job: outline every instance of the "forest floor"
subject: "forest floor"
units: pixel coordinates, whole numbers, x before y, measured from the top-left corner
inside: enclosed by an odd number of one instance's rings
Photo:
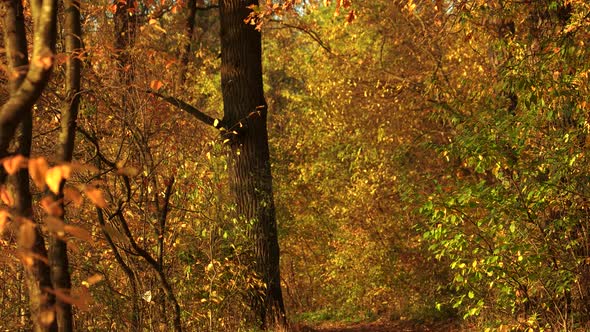
[[[323,324],[311,327],[303,327],[299,330],[302,332],[399,332],[403,332],[407,331],[416,332],[451,332],[468,331],[468,329],[461,327],[455,322],[440,322],[432,324],[427,324],[409,320],[399,320],[401,321],[346,324],[340,323]]]

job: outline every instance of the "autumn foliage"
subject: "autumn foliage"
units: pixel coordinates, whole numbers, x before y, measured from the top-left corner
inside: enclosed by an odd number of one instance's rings
[[[586,331],[590,326],[590,270],[588,158],[590,5],[581,0],[493,1],[474,0],[276,1],[219,0],[90,2],[38,0],[11,0],[0,3],[3,38],[0,47],[0,251],[0,328],[5,330],[118,331],[234,331],[287,330],[329,322],[398,321],[400,326],[453,326],[460,330],[519,331]]]

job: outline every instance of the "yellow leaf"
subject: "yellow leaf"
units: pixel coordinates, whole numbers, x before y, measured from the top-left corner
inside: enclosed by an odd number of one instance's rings
[[[59,192],[62,180],[65,180],[69,178],[71,174],[71,165],[60,165],[51,168],[46,172],[45,181],[50,190],[57,195]]]
[[[88,198],[92,201],[92,203],[101,208],[105,208],[108,206],[106,201],[101,190],[95,187],[91,186],[87,186],[85,189],[85,193]]]
[[[29,169],[29,173],[33,181],[39,190],[43,190],[45,187],[45,178],[47,171],[49,168],[48,164],[45,158],[39,157],[41,158],[34,158],[29,160],[28,165]]]

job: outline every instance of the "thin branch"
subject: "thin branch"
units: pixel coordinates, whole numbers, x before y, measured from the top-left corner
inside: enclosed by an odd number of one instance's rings
[[[286,23],[283,21],[274,19],[269,21],[276,23],[277,23],[286,27],[298,30],[303,32],[309,36],[316,42],[327,52],[331,54],[336,55],[328,44],[322,40],[318,33],[308,28],[303,26]]]
[[[164,196],[164,203],[161,212],[159,220],[159,232],[158,236],[159,248],[159,254],[158,261],[160,270],[163,270],[164,246],[164,238],[167,216],[168,218],[169,207],[169,203],[172,192],[172,188],[174,184],[175,179],[173,175],[167,182],[167,184]]]

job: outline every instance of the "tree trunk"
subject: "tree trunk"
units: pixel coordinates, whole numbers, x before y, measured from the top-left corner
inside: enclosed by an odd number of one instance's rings
[[[67,163],[71,162],[74,148],[76,122],[80,99],[81,63],[80,59],[81,43],[80,2],[76,0],[64,0],[65,22],[64,26],[65,34],[65,49],[68,56],[66,63],[66,84],[65,99],[62,106],[61,129],[58,155],[61,162]],[[54,235],[50,239],[49,257],[53,286],[55,290],[69,294],[71,289],[71,280],[67,250],[67,243],[61,238]],[[73,330],[72,305],[58,298],[56,302],[58,327],[60,332],[68,332]],[[61,203],[60,213],[56,217],[64,221],[65,206],[63,200],[63,181],[59,193],[53,198]]]
[[[2,106],[0,113],[0,157],[7,156],[10,142],[14,139],[18,127],[20,127],[17,143],[17,153],[29,158],[31,148],[32,134],[32,107],[48,82],[53,62],[53,48],[55,44],[56,20],[56,0],[38,1],[31,1],[31,8],[34,24],[35,35],[33,48],[32,63],[28,63],[27,47],[22,3],[18,0],[2,1],[4,35],[9,68],[13,80],[10,85],[11,92],[9,100]],[[19,239],[19,249],[26,271],[25,277],[29,295],[31,317],[34,331],[55,331],[57,327],[53,305],[55,300],[52,290],[49,267],[44,259],[47,255],[45,244],[38,224],[33,222],[32,196],[30,190],[28,169],[24,168],[18,171],[14,183],[15,202],[14,219],[20,222]],[[2,169],[1,183],[5,183],[6,175],[5,170]]]
[[[192,43],[192,39],[194,32],[195,23],[197,8],[197,0],[189,0],[187,4],[188,9],[188,13],[186,18],[185,29],[185,34],[184,39],[181,45],[179,45],[178,53],[180,60],[180,65],[177,82],[178,86],[177,91],[182,91],[182,87],[186,79],[186,74],[188,70],[189,58],[191,50]]]
[[[267,127],[266,123],[267,109],[263,91],[261,56],[261,34],[255,27],[244,22],[251,11],[247,7],[258,3],[251,0],[221,0],[220,5],[221,35],[221,81],[224,106],[224,118],[222,122],[227,129],[238,133],[230,137],[230,186],[236,202],[238,215],[253,223],[249,235],[254,246],[254,256],[253,269],[266,285],[252,295],[252,308],[263,329],[284,330],[287,325],[280,284],[279,259],[279,251],[275,210],[273,198]]]

